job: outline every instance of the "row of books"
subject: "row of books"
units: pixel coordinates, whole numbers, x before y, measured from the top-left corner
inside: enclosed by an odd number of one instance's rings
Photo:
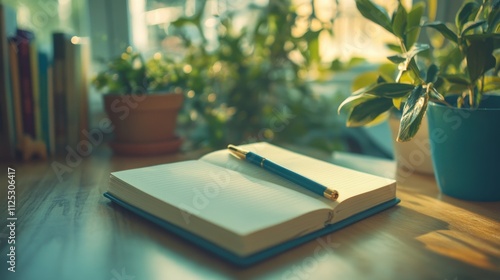
[[[43,144],[48,155],[63,154],[67,146],[75,147],[82,136],[82,132],[87,126],[88,115],[87,98],[88,84],[87,75],[89,56],[88,45],[78,37],[71,36],[65,33],[53,33],[53,54],[48,54],[40,51],[37,45],[35,34],[30,31],[17,28],[16,11],[5,5],[0,5],[0,136],[0,158],[13,158],[20,153],[24,153],[22,145],[28,137],[32,141]]]

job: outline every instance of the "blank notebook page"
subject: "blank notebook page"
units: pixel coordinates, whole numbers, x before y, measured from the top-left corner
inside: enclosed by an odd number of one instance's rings
[[[256,177],[268,181],[281,185],[289,189],[293,189],[311,197],[320,197],[322,202],[333,206],[349,198],[393,183],[393,180],[372,175],[349,169],[302,155],[265,143],[256,143],[258,144],[242,145],[241,147],[251,151],[276,163],[330,188],[337,190],[340,194],[338,202],[330,202],[326,199],[319,196],[269,172],[259,167],[234,157],[227,150],[217,151],[204,156],[201,160]]]
[[[321,201],[286,188],[201,161],[186,161],[173,164],[160,165],[131,170],[111,173],[116,178],[146,193],[180,209],[188,209],[192,214],[219,226],[230,230],[238,234],[243,235],[251,233],[325,207]]]

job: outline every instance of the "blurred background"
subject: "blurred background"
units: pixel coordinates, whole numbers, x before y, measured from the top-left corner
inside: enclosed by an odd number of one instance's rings
[[[182,91],[185,96],[185,101],[179,116],[177,134],[184,139],[183,150],[189,150],[204,147],[221,148],[230,143],[240,144],[258,141],[305,146],[330,152],[346,151],[388,158],[393,158],[392,138],[387,123],[367,128],[345,128],[345,115],[337,113],[338,105],[350,94],[353,81],[363,72],[376,69],[390,53],[389,47],[392,37],[387,32],[364,19],[356,9],[354,0],[248,0],[240,1],[218,0],[6,0],[2,4],[12,7],[15,12],[17,28],[31,31],[38,52],[46,56],[47,69],[51,69],[58,54],[54,34],[64,34],[72,44],[79,45],[78,67],[83,73],[84,104],[80,121],[90,132],[104,117],[102,94],[89,83],[113,58],[121,56],[128,47],[139,53],[146,59],[161,57],[168,59],[170,74],[175,73],[175,89]],[[461,1],[431,1],[427,4],[426,17],[448,21],[462,3]],[[395,8],[398,1],[374,1],[390,10]],[[412,0],[401,0],[406,6],[412,5]]]

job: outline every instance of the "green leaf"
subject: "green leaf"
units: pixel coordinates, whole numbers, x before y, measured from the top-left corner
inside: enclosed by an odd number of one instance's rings
[[[338,111],[339,115],[342,111],[349,111],[353,109],[356,106],[360,104],[368,101],[377,98],[377,96],[366,94],[360,94],[358,95],[352,95],[347,98],[339,105]]]
[[[495,69],[495,73],[498,73],[500,68],[500,48],[498,48],[493,51],[493,56],[495,57],[496,61]]]
[[[309,53],[309,63],[314,62],[315,62],[319,63],[321,59],[319,48],[319,34],[321,33],[321,29],[320,31],[309,31],[305,33],[311,35],[307,36],[303,36],[307,38],[307,45],[308,43],[307,49]]]
[[[402,62],[406,61],[406,58],[400,55],[395,55],[387,57],[390,61],[396,64],[398,64]]]
[[[459,32],[461,31],[463,26],[469,21],[469,18],[473,18],[478,11],[480,6],[477,2],[473,1],[469,1],[471,2],[466,2],[459,10],[457,14],[455,19],[455,23],[457,27]]]
[[[347,122],[347,127],[356,127],[366,125],[374,121],[381,115],[389,110],[393,106],[392,99],[384,98],[378,98],[374,99],[370,99],[364,102],[359,104],[352,109],[348,117]]]
[[[400,74],[400,78],[398,82],[401,83],[405,83],[414,84],[414,86],[416,82],[420,80],[420,76],[418,76],[412,71],[402,71],[402,73],[397,73]]]
[[[467,22],[463,27],[463,29],[461,33],[460,34],[461,37],[463,37],[467,31],[468,32],[469,30],[473,30],[473,29],[485,24],[486,22],[486,20],[479,20],[477,21],[471,22]]]
[[[380,97],[393,98],[405,97],[407,93],[413,90],[415,86],[411,84],[399,83],[380,83],[364,89],[364,93],[372,94]]]
[[[437,78],[438,68],[435,64],[431,64],[427,71],[425,82],[426,80],[426,83],[433,83],[435,82]]]
[[[379,25],[388,31],[394,34],[392,27],[391,21],[387,12],[384,8],[374,3],[369,0],[356,0],[356,4],[357,8],[364,17],[373,22]]]
[[[411,92],[404,106],[402,115],[398,134],[397,141],[402,142],[411,140],[418,130],[420,126],[421,122],[426,110],[428,102],[428,96],[421,85],[419,85]]]
[[[388,81],[382,76],[384,75],[379,75],[377,78],[377,79],[376,83],[378,84],[383,83],[387,83]]]
[[[429,49],[429,45],[425,44],[416,44],[406,53],[401,56],[405,58],[405,61],[401,63],[398,65],[398,69],[400,72],[398,76],[399,77],[406,71],[410,69],[414,69],[417,73],[419,72],[418,68],[413,58],[418,54]]]
[[[408,58],[406,59],[410,59],[412,58],[416,55],[422,52],[430,49],[430,46],[427,44],[417,44],[415,45],[404,55]]]
[[[406,29],[406,46],[409,47],[413,45],[417,40],[419,36],[420,32],[420,22],[425,9],[425,5],[424,2],[419,2],[414,5],[413,6],[411,10],[408,14],[408,21]]]
[[[441,77],[438,76],[435,82],[434,81],[434,86],[436,89],[444,85],[445,80]]]
[[[444,74],[440,76],[445,79],[449,82],[455,84],[465,85],[469,85],[471,83],[469,79],[465,76],[461,74]]]
[[[408,16],[406,11],[401,2],[399,2],[397,10],[394,12],[392,24],[392,29],[394,34],[398,37],[402,39],[406,42],[405,33],[407,25],[407,18]]]
[[[485,76],[483,88],[483,92],[485,92],[498,91],[500,88],[500,77],[494,76]]]
[[[450,29],[447,27],[445,23],[437,21],[437,22],[430,23],[424,24],[425,27],[429,27],[434,29],[438,31],[446,38],[456,43],[458,42],[458,38],[456,34]]]
[[[491,37],[483,40],[470,40],[470,45],[469,45],[466,58],[467,62],[467,68],[469,73],[469,77],[472,82],[474,82],[488,70],[495,67],[495,58],[492,53],[494,48],[494,41]]]
[[[181,17],[176,20],[170,23],[174,26],[177,27],[178,27],[187,26],[185,25],[191,24],[196,25],[196,19],[193,18]]]
[[[447,90],[448,93],[455,94],[460,94],[466,92],[468,92],[468,86],[459,84],[451,84]]]
[[[462,38],[464,38],[469,41],[478,40],[482,40],[490,38],[494,40],[496,45],[497,44],[498,44],[500,40],[500,33],[483,33],[481,34],[474,34],[466,35]]]
[[[493,6],[491,11],[488,17],[488,27],[487,32],[490,33],[495,31],[496,30],[496,26],[500,23],[500,2],[497,1],[495,6]]]
[[[429,49],[429,45],[425,44],[415,44],[409,51],[402,56],[406,58],[405,62],[399,64],[398,67],[399,72],[396,81],[399,82],[401,78],[406,71],[411,70],[415,72],[413,73],[419,73],[419,70],[417,65],[414,59],[413,59],[416,55]]]
[[[401,48],[399,44],[388,43],[384,45],[388,48],[388,49],[397,53],[402,53],[402,52]]]

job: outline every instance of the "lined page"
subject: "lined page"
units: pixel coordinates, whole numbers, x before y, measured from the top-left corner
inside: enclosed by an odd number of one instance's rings
[[[331,202],[325,198],[321,198],[322,201],[334,207],[338,204],[351,198],[389,185],[394,185],[394,180],[388,179],[357,171],[338,166],[330,163],[318,160],[286,150],[264,142],[240,146],[259,155],[330,188],[337,190],[340,194],[338,202]],[[292,183],[259,167],[240,159],[235,158],[226,150],[221,150],[206,155],[200,159],[209,162],[213,164],[271,182],[302,193],[311,197],[318,198],[319,196]]]
[[[315,199],[304,196],[292,190],[233,171],[229,170],[201,161],[186,161],[177,163],[154,166],[111,173],[113,180],[117,179],[145,193],[177,208],[186,210],[199,218],[241,235],[245,235],[284,222],[313,211],[324,208],[324,204]],[[128,202],[141,208],[149,207],[138,205],[140,201]],[[180,215],[180,211],[172,215]]]

